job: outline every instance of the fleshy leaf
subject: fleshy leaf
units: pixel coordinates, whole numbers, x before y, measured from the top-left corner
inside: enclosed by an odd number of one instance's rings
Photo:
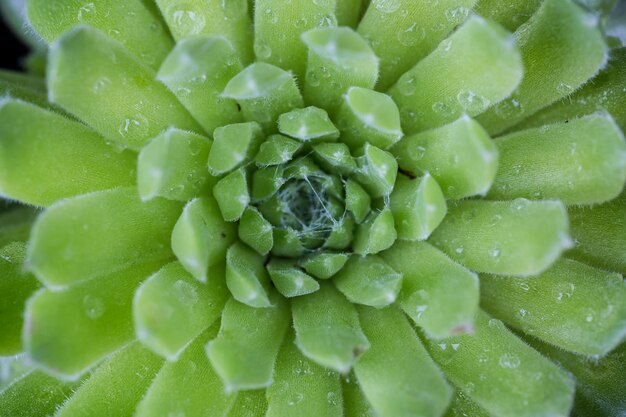
[[[375,0],[368,2],[369,6],[358,27],[358,31],[370,44],[381,61],[380,66],[380,78],[377,85],[377,89],[386,90],[405,72],[431,52],[451,31],[468,17],[471,8],[476,4],[478,0],[440,0],[436,2],[429,2],[409,0],[388,1],[384,0]]]
[[[367,142],[382,149],[387,149],[401,138],[403,134],[401,129],[399,111],[397,106],[388,95],[368,89],[357,87],[350,87],[345,95],[337,117],[342,141],[353,149],[361,147]]]
[[[145,145],[139,154],[137,166],[137,187],[142,200],[146,201],[158,196],[173,200],[184,202],[205,193],[217,182],[206,170],[206,160],[212,147],[210,139],[193,133],[175,129],[168,129],[160,134]]]
[[[214,323],[220,317],[222,309],[228,297],[228,292],[225,285],[223,265],[213,271],[211,279],[207,284],[202,284],[195,279],[177,261],[167,265],[143,282],[136,292],[133,301],[133,315],[136,335],[141,342],[156,353],[170,360],[175,360],[193,339]]]
[[[267,255],[273,246],[273,230],[272,226],[255,207],[249,207],[244,212],[239,222],[238,231],[239,239],[248,245],[260,254],[263,255]]]
[[[314,155],[318,163],[328,171],[340,174],[350,174],[356,170],[356,163],[354,159],[351,155],[348,146],[342,142],[337,143],[323,143],[313,146]]]
[[[275,287],[279,293],[288,298],[302,296],[319,290],[319,283],[312,277],[301,270],[294,261],[273,258],[267,265],[267,270]]]
[[[226,283],[234,298],[240,302],[252,307],[261,308],[267,308],[272,306],[269,295],[270,285],[269,277],[264,264],[264,258],[245,245],[240,242],[235,242],[228,250],[226,257]]]
[[[36,363],[57,375],[72,379],[77,378],[104,356],[120,348],[134,337],[132,318],[132,303],[133,295],[139,283],[159,268],[159,264],[151,263],[137,266],[96,279],[80,283],[61,291],[53,291],[42,289],[30,298],[26,306],[23,333],[25,350]]]
[[[209,154],[208,161],[208,166],[209,170],[213,175],[218,176],[226,173],[238,167],[243,163],[253,158],[257,152],[263,140],[262,131],[260,125],[254,122],[240,123],[218,127],[213,134],[213,145]]]
[[[154,79],[155,75],[150,69],[145,67],[122,45],[96,30],[86,26],[78,26],[64,34],[51,45],[47,75],[50,101],[57,104],[89,125],[107,139],[133,149],[139,149],[147,140],[156,136],[163,130],[172,126],[187,130],[202,132],[198,125],[166,87]]]
[[[527,21],[537,11],[543,0],[510,0],[505,3],[499,0],[479,0],[474,10],[476,13],[484,17],[497,22],[508,30],[515,31],[521,25]]]
[[[339,132],[329,118],[326,110],[311,106],[301,109],[297,109],[280,115],[278,122],[279,131],[283,134],[294,138],[306,143],[309,142],[332,141],[336,140],[339,136]]]
[[[500,27],[477,16],[473,16],[447,39],[440,43],[437,49],[404,74],[388,92],[399,107],[404,133],[413,133],[441,126],[457,119],[463,114],[475,116],[484,112],[491,105],[507,97],[517,86],[522,78],[523,68],[520,53],[511,35]]]
[[[369,343],[361,329],[357,312],[354,306],[339,292],[334,288],[332,284],[321,282],[319,290],[305,297],[293,298],[292,303],[293,324],[296,334],[296,343],[302,353],[320,365],[345,373],[349,371],[357,357],[365,350],[369,348]]]
[[[242,116],[234,100],[222,97],[221,93],[229,80],[243,69],[236,52],[228,41],[222,37],[216,36],[200,36],[179,41],[161,65],[157,76],[158,80],[164,83],[208,134],[212,134],[217,127],[242,121]]]
[[[626,96],[623,91],[623,87],[626,83],[626,47],[611,49],[608,63],[598,75],[588,82],[580,89],[569,96],[560,100],[525,119],[513,128],[522,129],[541,126],[552,123],[559,122],[567,123],[571,119],[580,117],[600,111],[607,111],[614,117],[615,121],[620,127],[622,132],[626,131]]]
[[[380,257],[372,255],[362,257],[354,256],[347,263],[344,268],[333,277],[333,283],[352,303],[367,305],[372,307],[381,308],[394,303],[402,286],[403,273],[399,273],[390,266]]]
[[[268,137],[261,145],[258,153],[255,158],[257,165],[262,166],[270,166],[279,165],[290,161],[296,152],[302,147],[302,143],[293,139],[277,134],[275,134]]]
[[[382,417],[438,416],[442,414],[450,401],[451,391],[442,374],[428,354],[404,315],[396,307],[392,306],[379,310],[368,307],[359,307],[359,313],[364,331],[372,346],[356,362],[354,372],[365,395],[378,415]]]
[[[213,189],[213,194],[217,202],[223,217],[227,222],[235,221],[239,219],[250,202],[247,174],[244,168],[239,168],[221,179],[217,182]]]
[[[353,248],[355,253],[360,255],[375,254],[389,248],[395,241],[397,237],[397,233],[394,224],[394,219],[392,212],[389,208],[384,208],[382,211],[370,214],[366,221],[358,225],[353,243]]]
[[[40,36],[48,43],[52,42],[68,30],[80,24],[86,24],[102,31],[112,38],[120,42],[144,64],[154,68],[158,66],[173,46],[173,42],[160,20],[151,13],[141,0],[127,0],[123,2],[114,2],[103,0],[28,0],[28,20]]]
[[[420,180],[400,174],[397,178],[394,189],[390,197],[390,207],[394,220],[398,238],[406,240],[425,240],[445,217],[447,210],[446,202],[441,189],[435,179],[427,173]]]
[[[599,203],[610,200],[620,194],[626,180],[626,142],[622,133],[611,117],[606,114],[596,114],[579,119],[575,119],[566,124],[556,124],[518,132],[499,138],[495,141],[500,154],[500,164],[494,184],[489,193],[489,198],[500,199],[511,199],[521,197],[533,199],[553,198],[561,200],[566,204],[588,204]]]
[[[78,386],[80,385],[80,381],[70,382],[62,381],[46,374],[42,371],[37,370],[33,370],[28,372],[1,391],[0,402],[0,409],[4,415],[12,417],[46,417],[55,412],[56,408],[70,397]]]
[[[128,186],[134,183],[135,160],[136,156],[130,151],[121,152],[105,142],[103,138],[83,125],[58,114],[17,100],[7,99],[0,101],[0,190],[0,194],[30,204],[45,206],[61,199],[89,192],[108,189],[120,186]]]
[[[262,417],[266,415],[267,408],[266,389],[260,389],[258,390],[247,390],[238,392],[236,400],[234,404],[226,416],[227,417]]]
[[[275,374],[276,382],[267,388],[268,409],[265,417],[283,417],[291,415],[306,417],[343,417],[343,402],[340,378],[338,373],[330,371],[305,357],[297,348],[293,340],[293,336],[290,331],[284,342],[277,359]]]
[[[490,189],[498,169],[498,149],[485,130],[475,121],[467,116],[463,116],[447,125],[403,138],[391,151],[398,159],[398,163],[401,169],[416,174],[429,172],[440,185],[445,196],[449,199],[458,199],[476,195],[483,195]]]
[[[571,240],[568,235],[568,225],[567,214],[562,204],[557,201],[546,201],[532,202],[522,198],[507,202],[473,201],[462,201],[448,207],[448,215],[431,236],[430,241],[455,260],[477,272],[524,276],[538,274],[551,265],[563,251],[571,246]]]
[[[207,344],[206,349],[211,364],[224,383],[227,392],[267,387],[272,384],[275,362],[289,324],[289,310],[285,301],[280,297],[275,297],[273,306],[266,308],[254,308],[231,299],[227,302],[223,312],[220,330],[216,338]]]
[[[300,264],[306,271],[308,273],[319,279],[327,279],[331,277],[341,270],[349,259],[349,255],[345,253],[317,252],[306,257],[300,260]]]
[[[175,362],[166,362],[152,382],[147,392],[140,402],[134,415],[138,417],[173,416],[180,416],[184,415],[193,416],[224,416],[233,405],[236,397],[235,395],[225,393],[223,384],[218,375],[209,363],[204,347],[207,341],[215,337],[219,328],[217,323],[197,337],[186,349]]]
[[[145,348],[137,342],[133,342],[114,354],[95,370],[91,376],[74,392],[70,399],[65,402],[55,415],[59,417],[92,417],[95,409],[100,417],[113,417],[132,414],[135,410],[137,403],[142,397],[145,391],[163,363],[162,359]]]
[[[275,194],[285,182],[284,175],[284,171],[282,166],[268,166],[266,167],[257,169],[252,176],[252,185],[251,196],[254,201],[260,201],[267,200]]]
[[[528,335],[534,336],[564,349],[586,355],[604,355],[617,346],[626,334],[626,289],[623,278],[620,274],[602,271],[572,260],[562,259],[538,276],[526,278],[506,277],[487,275],[481,276],[481,304],[488,312]]]
[[[113,190],[93,193],[61,201],[48,209],[39,217],[32,230],[27,259],[28,266],[46,286],[56,288],[123,269],[139,262],[146,262],[171,259],[172,255],[169,247],[170,233],[181,211],[180,203],[159,199],[144,203],[139,199],[135,188],[121,188]]]
[[[374,146],[366,143],[363,148],[356,152],[358,169],[355,175],[355,179],[367,190],[372,198],[375,198],[389,195],[392,191],[396,178],[398,165],[396,160],[392,154]]]
[[[475,321],[475,334],[463,335],[448,339],[444,342],[427,340],[426,345],[431,355],[439,365],[449,380],[473,401],[493,416],[524,417],[547,415],[564,417],[568,416],[572,404],[574,389],[574,381],[567,373],[512,334],[499,320],[491,318],[485,313],[479,312]]]
[[[22,242],[14,242],[0,248],[0,292],[0,347],[0,356],[16,355],[23,351],[21,336],[23,321],[23,311],[26,300],[40,285],[34,276],[21,270],[26,252],[26,245]]]
[[[568,252],[568,256],[603,269],[611,270],[626,274],[626,193],[622,192],[618,198],[610,202],[590,208],[586,207],[570,207],[568,211],[571,227],[571,235],[574,241],[574,248]]]
[[[253,59],[252,49],[252,38],[251,21],[248,11],[248,3],[244,1],[198,0],[153,0],[158,6],[174,38],[179,42],[184,39],[196,37],[204,34],[224,36],[235,48],[238,54],[246,64]]]
[[[302,35],[302,40],[308,48],[307,70],[304,82],[304,97],[308,103],[327,110],[333,116],[341,104],[343,95],[353,86],[368,88],[373,88],[378,76],[378,59],[371,48],[363,38],[353,30],[347,27],[333,28],[326,28],[311,29]]]
[[[316,27],[329,26],[336,26],[335,11],[337,0],[330,0],[313,2],[308,0],[295,0],[290,3],[278,2],[271,0],[255,0],[254,31],[254,48],[257,60],[269,63],[294,73],[298,80],[303,83],[307,59],[307,50],[301,39],[301,34]]]
[[[381,254],[382,258],[393,268],[404,276],[403,283],[398,302],[399,305],[410,318],[419,326],[423,328],[430,337],[443,338],[464,332],[472,332],[473,322],[479,303],[479,281],[477,275],[451,260],[444,254],[425,242],[407,242],[399,241],[391,248]]]
[[[272,133],[276,131],[276,121],[281,114],[303,106],[302,97],[294,79],[291,74],[279,68],[269,64],[258,62],[247,67],[229,81],[224,90],[223,96],[235,99],[240,105],[245,119],[249,121],[255,121],[262,125],[266,133]]]
[[[352,372],[350,375],[342,379],[344,408],[344,417],[379,417],[365,396],[355,376]]]
[[[357,182],[351,179],[348,179],[345,186],[346,192],[345,202],[347,211],[351,212],[356,222],[360,224],[364,221],[370,212],[371,202],[371,197],[363,187]]]
[[[200,281],[205,282],[213,277],[213,266],[223,262],[227,249],[236,238],[235,226],[224,221],[221,216],[216,202],[210,195],[189,202],[185,207],[172,232],[171,242],[172,250],[184,268]],[[218,276],[222,273],[218,272]]]
[[[514,33],[521,51],[524,68],[524,79],[512,95],[477,119],[490,133],[499,133],[516,124],[520,121],[559,99],[569,95],[590,78],[607,62],[607,49],[598,25],[597,17],[585,11],[571,0],[545,0],[534,16]]]

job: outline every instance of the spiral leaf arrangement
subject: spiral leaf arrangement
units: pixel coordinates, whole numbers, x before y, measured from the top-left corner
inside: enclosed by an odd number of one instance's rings
[[[622,275],[626,270],[626,140],[626,50],[603,32],[611,1],[499,0],[31,0],[2,3],[7,17],[33,46],[29,74],[0,72],[0,191],[14,202],[0,216],[0,416],[80,416],[197,417],[204,416],[493,417],[622,416],[626,411],[626,287]]]

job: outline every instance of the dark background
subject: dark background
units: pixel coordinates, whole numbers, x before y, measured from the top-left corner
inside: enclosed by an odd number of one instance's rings
[[[22,68],[21,63],[22,58],[27,54],[28,48],[17,39],[8,28],[3,20],[0,19],[0,68],[17,70]]]

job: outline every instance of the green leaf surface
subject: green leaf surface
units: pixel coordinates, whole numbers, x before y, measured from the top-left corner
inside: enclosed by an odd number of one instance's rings
[[[338,0],[330,0],[313,2],[308,0],[293,0],[289,3],[270,0],[255,0],[254,17],[254,49],[257,60],[275,65],[287,71],[292,71],[301,84],[304,79],[307,59],[307,49],[300,36],[308,30],[318,27],[336,26],[335,9]]]
[[[60,291],[40,290],[28,300],[25,310],[23,337],[25,349],[34,362],[55,375],[69,379],[76,379],[106,355],[118,349],[134,338],[134,333],[132,318],[132,307],[133,295],[140,282],[147,278],[161,266],[157,263],[146,263],[75,285]]]
[[[142,346],[137,342],[133,342],[111,356],[91,374],[89,378],[81,385],[56,413],[54,417],[92,417],[95,410],[99,417],[116,417],[126,415],[130,415],[135,411],[136,405],[163,364],[163,360]]]
[[[264,264],[264,257],[260,255],[245,245],[240,242],[235,242],[228,250],[226,256],[226,283],[233,297],[240,302],[252,307],[259,308],[268,308],[272,306],[270,299],[270,283],[269,276]]]
[[[494,417],[534,417],[539,415],[568,417],[572,405],[574,390],[574,380],[567,373],[512,334],[499,320],[491,318],[486,313],[478,312],[475,322],[475,330],[473,334],[463,335],[448,339],[445,342],[426,340],[427,349],[452,383],[473,401]]]
[[[473,270],[479,272],[521,276],[527,276],[540,273],[557,260],[563,251],[571,246],[571,240],[568,235],[568,225],[567,214],[562,204],[557,201],[542,201],[534,202],[521,198],[512,201],[497,202],[474,200],[462,201],[448,207],[448,215],[428,240],[453,259]]]
[[[80,25],[63,34],[50,47],[47,76],[49,99],[90,126],[107,139],[133,149],[137,150],[151,138],[155,137],[163,130],[172,126],[182,129],[198,132],[202,131],[200,127],[164,85],[155,80],[155,73],[141,63],[121,44],[99,31],[90,27]]]
[[[268,406],[266,398],[266,389],[260,389],[258,390],[253,390],[239,391],[235,402],[226,417],[264,417]]]
[[[387,196],[392,192],[396,179],[398,167],[397,161],[392,154],[368,143],[362,148],[356,152],[358,169],[355,174],[355,178],[368,192],[372,198]]]
[[[23,270],[23,263],[26,252],[26,245],[22,242],[12,242],[0,248],[0,295],[0,355],[5,356],[16,355],[23,352],[21,335],[23,323],[23,311],[26,301],[31,294],[41,286],[33,275]]]
[[[174,38],[179,42],[188,38],[194,38],[204,34],[223,36],[233,45],[244,63],[252,61],[252,31],[250,17],[248,13],[248,3],[242,0],[234,1],[208,0],[155,0]]]
[[[227,302],[223,312],[220,330],[216,338],[207,344],[206,349],[211,364],[224,383],[226,392],[263,388],[271,385],[273,381],[273,376],[276,359],[289,325],[289,310],[285,301],[280,297],[274,297],[273,306],[266,308],[254,308],[231,299]]]
[[[105,142],[101,136],[83,125],[58,114],[21,101],[7,99],[0,101],[0,192],[3,196],[13,198],[28,204],[47,206],[61,199],[99,190],[104,190],[120,186],[128,186],[134,183],[136,163],[136,155],[129,151],[121,152]]]
[[[364,257],[354,256],[348,261],[344,268],[333,277],[333,283],[346,297],[352,303],[365,305],[378,308],[384,307],[390,304],[394,303],[402,286],[403,274],[396,271],[390,266],[380,257],[374,255],[362,256]]]
[[[217,36],[199,36],[179,41],[161,65],[157,76],[158,80],[164,83],[208,134],[212,134],[217,127],[242,121],[242,116],[235,101],[221,96],[222,92],[228,81],[243,69],[238,56],[232,46],[225,38]]]
[[[389,248],[395,241],[397,237],[397,233],[394,224],[394,218],[392,212],[389,208],[385,208],[378,212],[374,212],[362,223],[357,226],[353,246],[354,252],[359,255],[375,254]]]
[[[514,31],[529,19],[530,19],[540,6],[543,0],[511,0],[504,2],[497,0],[479,0],[474,9],[477,14],[494,21],[498,23],[510,31]]]
[[[302,143],[296,140],[277,134],[268,136],[261,146],[255,158],[256,163],[260,166],[279,165],[290,161],[296,152],[302,147]]]
[[[302,296],[319,290],[319,283],[312,277],[300,269],[297,265],[295,261],[285,260],[277,258],[273,258],[267,265],[267,270],[274,285],[279,293],[288,298]]]
[[[512,199],[521,197],[533,199],[558,199],[567,204],[588,204],[601,203],[615,198],[622,190],[626,181],[626,142],[622,133],[609,114],[597,114],[572,120],[565,124],[560,123],[518,132],[498,138],[495,142],[500,154],[500,165],[493,186],[487,196],[494,199]]]
[[[225,222],[221,216],[217,203],[210,195],[190,201],[185,207],[180,217],[174,226],[171,237],[171,246],[174,253],[184,268],[200,281],[205,282],[212,279],[214,275],[214,266],[223,262],[228,248],[236,238],[235,225]],[[221,268],[217,268],[217,277],[221,276]]]
[[[446,216],[447,208],[443,192],[435,179],[427,173],[419,179],[409,177],[401,174],[397,177],[393,192],[390,196],[390,207],[399,239],[410,240],[425,240]]]
[[[273,246],[273,229],[271,223],[269,223],[257,209],[253,207],[249,207],[244,212],[239,222],[238,231],[239,239],[255,250],[261,255],[267,255]]]
[[[133,301],[133,315],[135,331],[138,339],[154,352],[171,360],[176,360],[189,343],[215,322],[220,316],[225,303],[229,295],[224,280],[223,266],[216,268],[209,282],[205,284],[200,283],[176,261],[167,265],[144,281],[135,293]]]
[[[337,123],[342,135],[342,141],[353,149],[363,146],[366,142],[385,150],[398,141],[403,135],[400,123],[400,117],[398,108],[389,95],[359,87],[350,87],[346,93],[337,116]]]
[[[300,264],[306,271],[308,273],[319,279],[327,279],[332,277],[344,267],[350,256],[346,253],[318,252],[301,259]]]
[[[398,159],[398,163],[401,169],[416,174],[430,173],[437,181],[447,199],[458,199],[476,195],[485,195],[492,185],[498,169],[498,149],[485,130],[476,121],[465,115],[453,122],[437,128],[403,138],[391,151]]]
[[[495,23],[487,21],[476,15],[469,19],[447,39],[440,43],[435,50],[402,76],[388,92],[399,107],[404,132],[409,134],[441,126],[458,119],[463,113],[473,117],[484,112],[490,106],[507,97],[517,86],[522,78],[523,68],[520,53],[511,35]]]
[[[626,193],[622,192],[619,197],[607,203],[591,207],[572,207],[568,208],[571,235],[575,246],[568,252],[568,256],[597,267],[626,274]]]
[[[45,285],[56,288],[66,286],[80,281],[114,272],[139,262],[146,262],[171,259],[172,255],[169,245],[170,233],[180,213],[181,207],[179,203],[158,199],[145,203],[141,202],[135,188],[121,188],[113,190],[93,193],[61,201],[50,208],[39,217],[33,228],[27,258],[28,266]]]
[[[250,202],[247,173],[244,168],[239,168],[219,180],[213,188],[213,195],[217,202],[223,218],[229,222],[235,221],[239,219]]]
[[[585,11],[571,0],[545,0],[533,17],[515,32],[516,41],[521,51],[524,70],[524,79],[511,96],[496,105],[477,119],[491,134],[500,133],[541,109],[571,94],[598,71],[607,61],[607,50],[596,16]]]
[[[327,110],[330,115],[334,116],[343,100],[343,95],[353,86],[370,89],[374,87],[378,74],[378,59],[374,52],[364,39],[352,29],[345,27],[324,27],[307,31],[302,36],[302,40],[308,48],[307,72],[304,81],[303,95],[307,103]]]
[[[47,417],[54,413],[57,407],[63,403],[70,396],[79,385],[79,381],[73,382],[65,382],[48,375],[42,371],[35,370],[31,370],[4,389],[0,393],[0,411],[3,416],[12,417]]]
[[[159,197],[185,202],[206,193],[218,181],[206,171],[206,161],[212,146],[211,140],[205,137],[178,129],[170,128],[160,134],[145,145],[140,151],[137,166],[137,185],[140,196],[144,201]]]
[[[443,338],[466,332],[471,332],[475,315],[479,304],[479,281],[477,275],[451,260],[446,255],[427,243],[399,241],[391,248],[380,255],[384,260],[404,277],[398,303],[407,315],[432,338]]]
[[[284,342],[277,359],[275,374],[276,381],[267,390],[268,409],[265,417],[282,417],[292,415],[306,417],[343,417],[343,403],[340,376],[337,372],[331,371],[303,356],[294,343],[291,331]]]
[[[562,259],[537,277],[519,278],[487,275],[481,276],[481,304],[488,312],[527,334],[538,338],[564,349],[585,355],[605,355],[619,344],[626,334],[626,288],[623,277],[617,273],[609,273],[572,260]]]
[[[355,375],[352,373],[342,379],[344,407],[344,417],[376,417],[378,416],[372,406],[367,399],[360,386]]]
[[[332,284],[321,282],[319,291],[307,296],[293,299],[292,304],[293,323],[296,334],[296,344],[303,354],[320,365],[345,373],[349,371],[357,357],[365,350],[369,348],[369,343],[362,331],[356,309]]]
[[[232,407],[235,401],[236,395],[226,394],[221,380],[209,362],[204,347],[208,339],[215,337],[219,328],[217,323],[200,335],[185,349],[177,360],[173,362],[166,362],[152,382],[145,395],[139,403],[134,416],[139,417],[203,416],[225,416]]]
[[[283,134],[306,143],[312,142],[335,141],[339,136],[339,132],[330,119],[326,111],[316,107],[311,106],[302,109],[298,109],[282,114],[278,119],[278,125],[279,131]]]
[[[82,24],[91,26],[105,33],[110,37],[120,42],[144,64],[153,68],[157,68],[174,44],[170,35],[158,17],[154,16],[141,0],[128,0],[121,2],[106,0],[28,0],[28,20],[35,30],[46,42],[51,43],[68,30]]]
[[[377,89],[385,90],[392,86],[397,79],[428,54],[457,26],[467,19],[471,9],[478,0],[440,0],[436,2],[408,0],[389,1],[383,0],[372,0],[358,27],[358,31],[367,41],[380,59],[380,78],[377,84]]]
[[[208,169],[213,175],[218,176],[227,173],[253,158],[257,152],[264,139],[260,124],[253,122],[226,125],[219,127],[213,132],[213,145],[208,157]]]
[[[450,401],[451,391],[442,374],[428,354],[406,318],[400,310],[393,306],[381,310],[365,307],[359,307],[359,313],[364,331],[371,344],[371,348],[356,361],[354,371],[362,390],[376,412],[383,417],[441,416]]]

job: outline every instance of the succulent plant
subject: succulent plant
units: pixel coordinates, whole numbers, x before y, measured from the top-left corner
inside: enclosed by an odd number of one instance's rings
[[[0,192],[7,200],[0,217],[0,416],[279,417],[440,417],[491,417],[624,416],[626,412],[626,203],[626,48],[604,31],[612,0],[123,0],[4,0],[4,15],[33,48],[26,73],[0,72]]]

